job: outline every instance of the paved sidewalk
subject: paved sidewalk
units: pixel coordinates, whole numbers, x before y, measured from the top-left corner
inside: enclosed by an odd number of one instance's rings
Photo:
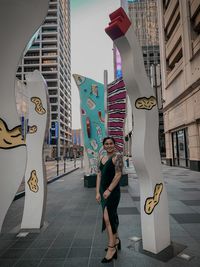
[[[94,267],[105,266],[100,263],[105,254],[104,249],[106,245],[106,234],[101,232],[101,225],[102,213],[101,208],[95,201],[95,188],[83,188],[83,171],[80,169],[68,175],[67,175],[48,185],[48,195],[45,225],[39,233],[30,233],[25,237],[17,238],[23,209],[24,197],[13,202],[6,217],[3,228],[3,232],[0,236],[0,267],[15,266],[26,267],[33,266],[43,266]],[[139,182],[131,163],[129,168],[125,171],[129,173],[129,186],[122,188],[121,200],[119,207],[119,217],[120,223],[119,232],[122,243],[122,251],[118,253],[118,259],[107,265],[106,266],[125,267],[180,267],[200,267],[200,173],[181,168],[168,167],[163,165],[163,170],[169,199],[171,238],[173,242],[187,246],[183,252],[193,257],[188,261],[175,257],[166,262],[141,253],[138,243],[134,243],[128,239],[134,236],[141,236],[140,217],[140,211]]]

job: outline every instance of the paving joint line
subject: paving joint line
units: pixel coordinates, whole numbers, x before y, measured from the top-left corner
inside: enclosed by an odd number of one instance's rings
[[[90,251],[90,253],[88,259],[88,267],[89,267],[92,253],[94,241],[96,230],[97,228],[98,218],[100,207],[99,205],[98,210],[96,214],[96,219],[94,231],[93,235],[92,240]]]
[[[86,212],[88,208],[89,204],[89,199],[88,202],[86,210],[85,208],[84,215],[82,216],[82,220],[80,220],[80,222],[77,228],[76,233],[75,233],[71,243],[68,250],[67,255],[66,254],[64,261],[64,265],[66,263],[71,249],[72,249],[72,246],[74,241],[77,236],[78,230],[82,227],[80,227],[82,224],[82,222],[86,214]]]

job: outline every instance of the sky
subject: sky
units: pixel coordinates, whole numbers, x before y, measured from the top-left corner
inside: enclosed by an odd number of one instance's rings
[[[120,7],[120,0],[71,0],[71,74],[78,74],[95,80],[99,82],[103,83],[104,79],[104,70],[108,70],[108,82],[112,82],[114,78],[113,59],[113,42],[105,32],[104,30],[107,26],[109,22],[109,14],[111,13]],[[72,129],[77,129],[81,128],[80,117],[80,99],[78,89],[72,76],[71,82],[72,98]]]

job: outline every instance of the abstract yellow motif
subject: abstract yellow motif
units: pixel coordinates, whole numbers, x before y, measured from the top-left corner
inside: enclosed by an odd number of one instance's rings
[[[38,97],[31,97],[31,101],[35,104],[35,110],[38,114],[42,115],[46,113],[46,111],[43,106],[42,103],[41,99]]]
[[[155,207],[159,202],[161,193],[163,189],[163,185],[161,182],[160,184],[156,184],[154,191],[154,193],[153,197],[151,197],[147,198],[145,202],[144,209],[145,213],[149,215],[150,214],[152,213]]]
[[[2,119],[0,119],[0,148],[3,149],[11,149],[20,146],[24,146],[26,145],[21,132],[21,126],[19,125],[10,130],[9,130],[7,125],[5,121]]]
[[[150,110],[157,104],[156,99],[154,96],[152,96],[148,98],[144,97],[138,98],[135,103],[135,107],[138,109],[143,109]]]
[[[31,173],[30,177],[27,183],[28,183],[29,189],[33,192],[35,193],[38,192],[39,188],[38,184],[38,180],[36,172],[36,170],[32,170]]]
[[[37,132],[37,125],[31,125],[33,126],[29,126],[28,130],[29,128],[28,133],[32,134],[36,132]]]

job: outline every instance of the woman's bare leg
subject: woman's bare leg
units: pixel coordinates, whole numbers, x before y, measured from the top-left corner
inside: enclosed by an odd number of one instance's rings
[[[104,214],[103,214],[106,227],[108,238],[108,249],[106,254],[106,258],[109,259],[112,257],[116,250],[115,246],[116,242],[116,234],[114,234],[113,235],[112,230],[108,214],[107,208],[104,209]],[[112,247],[114,248],[111,248]]]

